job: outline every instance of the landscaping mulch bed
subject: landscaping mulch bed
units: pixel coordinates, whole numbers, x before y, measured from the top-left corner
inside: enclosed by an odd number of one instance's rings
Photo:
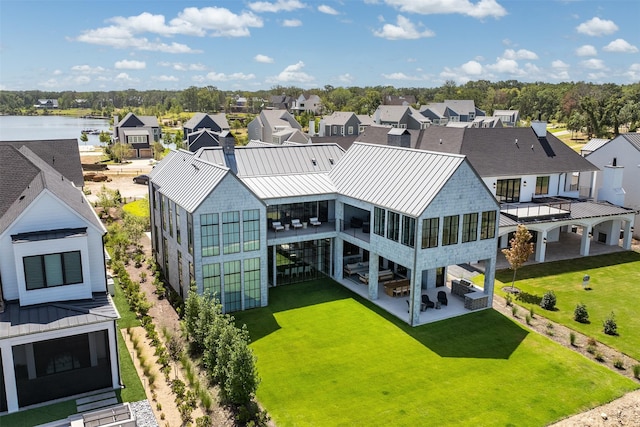
[[[506,316],[510,317],[519,322],[526,328],[546,336],[567,348],[577,352],[594,361],[622,375],[637,381],[634,377],[632,367],[640,362],[616,350],[601,343],[597,343],[595,347],[598,353],[603,357],[603,361],[597,361],[594,354],[587,352],[588,337],[563,325],[550,321],[544,317],[542,308],[535,312],[530,324],[526,324],[526,316],[529,310],[515,304],[518,310],[514,318],[512,311],[512,307],[507,305],[504,298],[494,295],[493,308]],[[640,390],[637,390],[606,404],[568,418],[552,425],[556,427],[583,426],[595,427],[614,426],[640,426]],[[619,369],[614,366],[615,359],[623,362],[624,369]],[[575,335],[575,345],[571,345],[569,336],[572,331]]]

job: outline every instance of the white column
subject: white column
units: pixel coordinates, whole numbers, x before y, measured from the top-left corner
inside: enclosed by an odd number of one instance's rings
[[[115,390],[121,388],[119,365],[118,353],[117,348],[116,325],[115,320],[108,329],[108,338],[110,358],[111,371],[112,379],[112,386]]]
[[[631,220],[630,220],[625,221],[625,222],[623,238],[623,248],[626,250],[631,250],[632,237],[631,228]]]
[[[377,253],[370,252],[369,259],[369,275],[368,292],[370,300],[376,300],[379,298],[378,294],[379,290],[378,277],[378,271],[379,257]],[[375,271],[375,278],[373,274],[372,276],[372,271]]]
[[[17,387],[15,378],[15,374],[12,348],[9,343],[0,344],[1,361],[3,369],[5,391],[7,402],[7,408],[9,413],[17,412],[19,408],[17,393]]]
[[[540,262],[544,262],[545,258],[546,251],[547,237],[547,230],[537,232],[538,236],[536,244],[535,253],[535,261]]]
[[[583,226],[582,236],[581,243],[580,251],[580,255],[584,256],[588,256],[589,255],[590,245],[590,238],[589,234],[590,234],[592,230],[592,226]]]
[[[411,326],[415,326],[419,324],[420,319],[421,299],[422,293],[421,278],[422,277],[418,278],[417,269],[413,268],[411,274],[409,278],[411,282],[411,286],[409,312],[409,317]],[[413,266],[415,267],[415,262]],[[420,275],[422,274],[420,271]]]
[[[484,260],[484,266],[485,270],[484,277],[484,293],[489,296],[488,301],[488,307],[492,307],[493,296],[494,292],[495,273],[496,267],[496,257],[492,257]]]

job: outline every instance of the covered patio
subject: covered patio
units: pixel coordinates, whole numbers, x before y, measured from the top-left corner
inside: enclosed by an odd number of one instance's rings
[[[434,322],[463,315],[478,310],[472,310],[465,308],[465,298],[452,294],[451,281],[459,278],[449,275],[446,281],[446,285],[434,288],[421,290],[421,294],[426,294],[432,302],[437,302],[437,291],[444,291],[447,296],[447,305],[441,305],[440,309],[430,308],[419,313],[419,321],[415,326]],[[369,299],[369,287],[360,281],[357,275],[351,277],[338,280],[342,285],[366,299],[368,299],[374,304],[402,320],[410,324],[411,322],[407,301],[411,301],[411,296],[409,295],[395,297],[387,295],[384,291],[384,282],[378,282],[378,298],[373,300]],[[475,290],[481,291],[483,289],[474,284]]]

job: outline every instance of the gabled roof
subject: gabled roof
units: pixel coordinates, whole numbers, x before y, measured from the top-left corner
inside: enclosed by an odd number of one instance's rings
[[[633,147],[640,151],[640,133],[626,133],[619,135],[613,139],[606,142],[591,150],[591,151],[595,151],[600,148],[615,140],[623,139],[627,142]],[[587,147],[591,142],[583,147],[582,151],[587,151]]]
[[[341,125],[345,125],[348,121],[354,117],[360,122],[357,116],[352,112],[347,112],[337,111],[327,116],[322,116],[322,120],[325,126]]]
[[[217,130],[212,128],[211,122],[215,123],[222,130],[229,129],[229,125],[225,114],[222,113],[218,114],[213,114],[197,113],[190,119],[184,123],[183,127],[189,129],[210,128],[208,129]]]
[[[367,202],[415,217],[420,216],[464,161],[464,156],[452,154],[439,153],[380,145],[354,143],[334,169],[328,174],[334,183],[339,194]]]
[[[117,124],[114,126],[119,127],[139,127],[143,126],[152,127],[159,127],[158,121],[156,116],[138,116],[130,112]]]
[[[259,116],[262,122],[263,126],[273,129],[277,126],[281,126],[290,127],[298,129],[302,128],[292,115],[286,110],[262,110]]]
[[[4,187],[0,193],[0,233],[4,232],[33,201],[46,189],[50,192],[97,229],[104,232],[104,227],[97,216],[91,205],[86,199],[81,190],[36,155],[25,145],[18,150],[14,147],[9,145],[0,145],[0,181]]]
[[[67,179],[73,182],[77,186],[84,186],[84,181],[77,139],[57,139],[55,140],[41,140],[19,141],[0,141],[0,145],[11,145],[18,149],[23,146],[27,147],[35,154],[48,164],[54,168]]]
[[[237,166],[237,175],[242,179],[246,177],[273,176],[278,175],[292,175],[318,173],[325,173],[332,169],[333,167],[344,154],[344,150],[333,144],[303,144],[299,145],[267,145],[244,147],[235,147],[234,152],[235,161]],[[197,151],[196,156],[213,164],[228,166],[227,161],[221,147],[208,147]]]
[[[590,141],[581,148],[581,152],[592,152],[596,150],[611,140],[607,139],[592,138]]]
[[[433,126],[423,130],[407,130],[411,135],[411,148],[433,151],[465,155],[481,177],[502,176],[519,176],[527,174],[535,174],[598,171],[596,167],[550,133],[546,133],[545,138],[538,138],[533,128],[460,128]],[[386,145],[388,129],[385,133],[380,127],[368,127],[355,141]]]
[[[149,175],[154,185],[160,193],[166,196],[184,208],[187,212],[194,212],[197,208],[224,178],[228,175],[232,175],[227,167],[210,163],[198,158],[195,154],[185,150],[172,151],[159,163],[153,168]]]
[[[387,122],[397,123],[401,121],[404,116],[410,113],[410,106],[390,105],[379,105],[375,113],[380,122]]]

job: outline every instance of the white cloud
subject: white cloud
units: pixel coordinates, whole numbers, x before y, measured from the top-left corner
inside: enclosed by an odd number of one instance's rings
[[[259,54],[254,57],[254,59],[255,61],[261,63],[273,63],[274,61],[274,59],[268,56],[260,54]]]
[[[61,70],[57,69],[53,71],[53,75],[60,75],[64,73]]]
[[[301,70],[305,67],[304,62],[300,61],[298,63],[287,66],[284,70],[274,77],[269,78],[268,80],[273,82],[286,83],[292,82],[299,83],[309,83],[315,80],[314,77]]]
[[[282,22],[282,26],[285,27],[298,27],[302,26],[302,21],[301,21],[297,19],[287,19]]]
[[[401,72],[394,72],[396,73],[386,74],[382,74],[383,77],[390,80],[398,80],[411,81],[420,80],[420,77],[412,76],[407,75]]]
[[[264,25],[262,19],[250,12],[245,12],[241,14],[236,14],[224,8],[212,7],[205,7],[200,9],[193,7],[189,7],[184,9],[177,17],[171,21],[171,25],[184,29],[197,29],[202,31],[209,30],[208,35],[216,37],[242,37],[250,35],[250,28],[260,28]]]
[[[49,88],[55,88],[59,87],[59,84],[57,80],[52,78],[45,81],[38,83],[39,86]]]
[[[129,60],[123,60],[121,61],[117,61],[114,65],[116,69],[127,69],[136,70],[145,69],[147,64],[143,61]]]
[[[250,80],[255,79],[255,74],[234,73],[230,74],[211,72],[206,75],[206,79],[212,81],[218,81],[222,82],[238,80]]]
[[[611,34],[617,31],[618,27],[613,21],[609,20],[605,20],[595,17],[590,20],[582,23],[575,29],[580,33],[585,34],[591,36],[599,36]]]
[[[533,52],[525,49],[521,49],[517,51],[510,49],[506,49],[503,55],[503,58],[516,60],[521,59],[533,60],[538,59],[538,55]]]
[[[506,15],[507,11],[495,0],[480,0],[475,3],[469,0],[415,0],[411,1],[403,0],[385,0],[385,3],[398,9],[404,12],[423,14],[461,14],[481,19],[487,17],[499,18]]]
[[[298,0],[279,0],[272,3],[264,1],[249,3],[249,8],[255,12],[259,13],[268,12],[292,11],[303,8],[306,6]]]
[[[98,66],[96,67],[92,67],[88,65],[84,64],[86,65],[80,65],[72,66],[70,71],[77,72],[84,74],[97,74],[102,73],[107,70],[102,67]]]
[[[583,56],[595,56],[597,55],[597,51],[595,47],[591,45],[584,45],[577,48],[575,52],[577,56],[585,57]]]
[[[91,82],[91,78],[85,75],[81,75],[83,76],[77,76],[74,80],[75,84],[81,85],[85,85],[90,83]]]
[[[622,74],[628,78],[630,82],[637,82],[640,78],[640,63],[633,63],[629,68],[629,70]]]
[[[498,58],[495,64],[487,65],[487,68],[493,71],[500,73],[505,73],[515,75],[520,75],[523,73],[520,69],[518,64],[516,60],[503,58]]]
[[[601,59],[597,59],[594,58],[586,60],[579,62],[582,67],[594,70],[602,70],[606,69],[606,67],[604,63]]]
[[[318,10],[319,12],[331,15],[339,15],[339,12],[337,11],[333,8],[327,5],[323,5],[325,4],[318,6]]]
[[[136,16],[126,17],[117,16],[106,20],[113,25],[84,31],[74,40],[86,43],[108,46],[115,48],[162,52],[167,53],[200,53],[201,51],[192,49],[187,45],[175,42],[167,43],[155,39],[151,42],[148,38],[136,36],[145,33],[167,37],[178,35],[225,37],[244,37],[250,35],[250,28],[260,28],[264,25],[262,19],[250,12],[236,14],[224,8],[212,7],[197,8],[189,7],[183,10],[167,24],[163,15],[153,15],[146,12]]]
[[[566,63],[561,60],[553,60],[551,66],[555,69],[566,69],[570,67],[569,64]]]
[[[206,69],[205,65],[198,63],[194,63],[188,64],[177,62],[169,62],[163,61],[158,63],[159,66],[168,67],[173,69],[177,71],[202,71]]]
[[[343,83],[351,83],[354,81],[354,77],[348,73],[347,73],[339,76],[338,77],[338,81],[342,82]]]
[[[161,75],[159,76],[153,76],[152,79],[157,81],[166,82],[176,82],[180,80],[178,78],[174,76]]]
[[[464,74],[477,76],[482,74],[483,70],[482,66],[479,62],[475,61],[471,60],[473,61],[469,61],[461,66],[461,70],[465,73]]]
[[[115,76],[114,80],[126,83],[131,83],[139,81],[140,80],[132,78],[126,73],[122,72]]]
[[[416,27],[410,20],[401,15],[398,15],[397,20],[397,25],[389,24],[384,24],[381,30],[373,32],[375,36],[391,40],[412,39],[417,39],[425,37],[431,37],[435,35],[431,30],[427,29],[421,32]]]
[[[623,39],[619,38],[611,42],[602,49],[607,52],[630,53],[634,53],[638,52],[638,48],[636,46],[632,45]]]

